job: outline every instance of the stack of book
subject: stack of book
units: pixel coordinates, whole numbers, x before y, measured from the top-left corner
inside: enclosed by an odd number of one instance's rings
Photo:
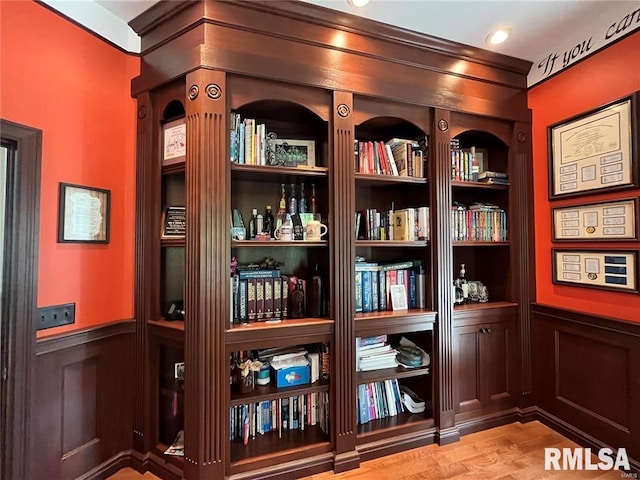
[[[237,324],[254,321],[266,321],[287,318],[289,314],[289,294],[290,286],[288,277],[280,274],[279,269],[252,269],[240,270],[231,278],[232,295],[232,304],[231,319],[232,323]]]
[[[356,355],[357,371],[369,371],[390,368],[395,368],[397,365],[396,359],[397,351],[388,344],[386,335],[372,337],[356,338]]]
[[[488,171],[484,171],[478,174],[478,181],[484,183],[488,184],[503,185],[509,185],[509,179],[507,173]]]
[[[355,169],[356,173],[412,177],[425,177],[425,162],[426,136],[422,145],[417,141],[399,138],[393,138],[387,142],[377,141],[356,142],[355,153]]]
[[[488,203],[477,202],[469,206],[454,202],[451,213],[451,219],[452,237],[454,241],[481,241],[485,242],[498,241],[508,241],[507,215],[506,212],[496,205]]]
[[[355,262],[355,301],[356,312],[367,312],[391,310],[392,306],[390,300],[391,292],[390,285],[404,285],[407,298],[407,304],[410,309],[417,308],[425,308],[425,274],[421,266],[420,260],[410,260],[384,264],[379,264],[375,262]]]

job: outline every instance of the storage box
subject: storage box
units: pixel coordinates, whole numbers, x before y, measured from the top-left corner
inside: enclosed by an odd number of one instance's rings
[[[310,383],[310,369],[309,364],[305,366],[295,366],[278,370],[272,369],[273,378],[277,387],[283,387],[307,384]]]

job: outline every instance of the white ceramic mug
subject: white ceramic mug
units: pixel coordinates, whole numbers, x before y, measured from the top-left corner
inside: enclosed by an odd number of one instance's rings
[[[327,233],[328,227],[324,224],[317,220],[312,220],[307,222],[306,229],[306,241],[320,241],[322,237]]]
[[[286,241],[293,241],[293,226],[286,224],[284,224],[277,228],[274,233],[275,240]]]

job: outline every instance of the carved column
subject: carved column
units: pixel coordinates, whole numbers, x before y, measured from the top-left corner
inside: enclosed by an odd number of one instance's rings
[[[133,439],[133,446],[139,453],[146,453],[153,447],[152,443],[150,409],[150,370],[148,344],[147,319],[157,319],[158,293],[157,280],[160,274],[158,261],[159,243],[158,232],[160,231],[158,219],[161,175],[157,152],[154,152],[154,115],[150,93],[146,91],[137,96],[137,131],[136,154],[137,158],[136,175],[136,236],[135,243],[136,255],[135,309],[136,325],[135,348],[135,364],[140,366],[134,372]]]
[[[226,77],[224,72],[202,69],[198,69],[186,75],[187,98],[185,102],[187,126],[186,193],[187,228],[186,233],[185,272],[185,442],[184,477],[190,479],[224,478],[225,425],[227,420],[225,395],[228,382],[228,372],[224,351],[224,330],[229,318],[229,263],[230,245],[228,220],[230,211],[228,158],[227,149]]]
[[[353,109],[353,94],[344,92],[334,92],[333,103],[332,140],[333,149],[329,188],[332,234],[332,243],[330,255],[334,263],[333,282],[331,294],[335,324],[334,361],[332,384],[332,408],[334,421],[332,427],[335,440],[335,473],[358,467],[361,459],[355,449],[356,439],[356,401],[354,301],[354,271],[353,260],[355,256],[354,223],[355,202],[354,181],[354,129],[351,113]],[[348,372],[341,376],[340,371]]]
[[[531,124],[517,122],[513,131],[510,176],[511,183],[509,204],[519,206],[518,211],[510,216],[512,223],[510,227],[511,241],[511,260],[512,270],[517,273],[512,280],[513,294],[519,304],[518,330],[520,347],[521,385],[520,393],[521,397],[520,405],[523,409],[532,406],[531,327],[531,316],[530,309],[531,303],[535,297],[535,262],[533,208],[533,169],[531,135]]]
[[[433,261],[434,307],[438,314],[436,334],[436,390],[434,411],[438,442],[442,445],[459,440],[459,433],[455,425],[455,417],[454,392],[455,384],[452,322],[453,316],[452,282],[453,276],[453,257],[451,231],[451,204],[452,198],[450,180],[451,173],[450,158],[450,111],[436,109],[434,113],[434,130],[431,136],[433,146],[429,160],[429,173],[431,204],[431,238]]]

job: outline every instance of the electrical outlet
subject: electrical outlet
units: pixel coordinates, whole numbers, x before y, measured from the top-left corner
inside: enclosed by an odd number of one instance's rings
[[[42,307],[38,308],[37,329],[40,330],[75,323],[75,303],[70,303],[61,305]]]

